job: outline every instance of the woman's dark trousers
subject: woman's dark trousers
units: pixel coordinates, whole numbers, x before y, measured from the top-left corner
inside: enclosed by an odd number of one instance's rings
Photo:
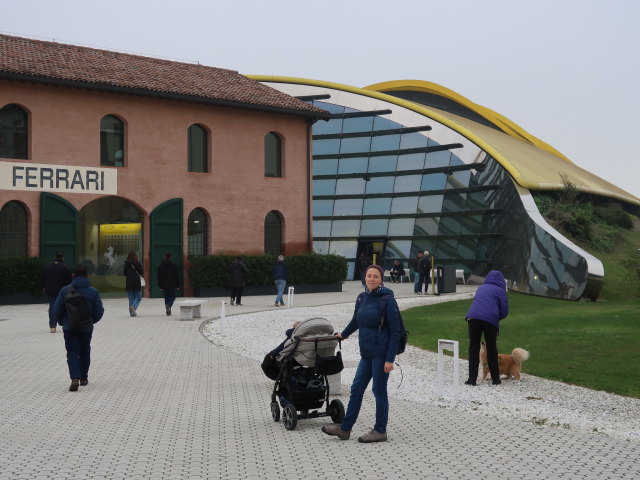
[[[469,345],[469,381],[474,382],[477,380],[479,367],[479,357],[481,336],[484,334],[487,352],[487,359],[491,376],[493,381],[499,381],[499,372],[497,343],[498,329],[490,323],[475,319],[468,319]]]

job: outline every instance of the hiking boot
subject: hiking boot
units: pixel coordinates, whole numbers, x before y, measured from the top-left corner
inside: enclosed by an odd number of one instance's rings
[[[81,378],[79,382],[80,387],[81,386],[85,386],[89,384],[88,379],[83,379]]]
[[[323,426],[321,430],[325,433],[331,436],[337,436],[341,440],[349,440],[351,431],[342,430],[341,425],[337,424],[330,424],[332,425]]]
[[[130,316],[133,317],[137,316],[137,314],[135,308],[132,306],[129,307]]]
[[[78,389],[80,381],[79,379],[72,379],[72,382],[69,388],[69,391],[76,392],[74,391],[78,391]]]
[[[171,314],[171,307],[168,305],[165,306],[166,314],[168,316],[172,315]]]
[[[387,433],[380,433],[372,429],[369,433],[358,438],[358,442],[363,443],[383,442],[387,441]]]
[[[466,382],[465,380],[465,384],[468,385],[472,386],[476,386],[476,382],[475,380],[468,379]]]
[[[492,384],[495,385],[499,385],[503,382],[499,379],[495,380],[492,380]]]

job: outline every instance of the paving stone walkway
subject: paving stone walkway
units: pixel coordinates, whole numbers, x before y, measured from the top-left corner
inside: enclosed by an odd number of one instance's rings
[[[361,445],[354,439],[342,442],[319,431],[326,419],[301,420],[294,432],[271,420],[269,408],[272,383],[264,377],[257,362],[230,353],[206,340],[200,332],[201,321],[179,321],[177,315],[166,317],[162,299],[144,299],[137,318],[128,317],[125,298],[105,300],[106,316],[95,328],[89,384],[76,393],[68,392],[69,384],[62,333],[49,334],[45,305],[0,306],[0,479],[297,479],[301,478],[322,479],[636,479],[640,478],[640,443],[458,413],[404,401],[392,401],[389,443]],[[365,433],[374,422],[373,398],[366,398],[353,436]],[[242,299],[249,309],[262,309],[273,300],[269,297]],[[299,304],[320,304],[328,300],[326,295],[296,296]],[[345,393],[341,397],[346,406],[349,396]]]

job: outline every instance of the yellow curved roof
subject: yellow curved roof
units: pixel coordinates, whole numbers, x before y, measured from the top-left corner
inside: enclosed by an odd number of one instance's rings
[[[330,82],[290,77],[248,75],[248,77],[261,82],[286,83],[324,87],[372,97],[412,110],[447,126],[473,142],[490,155],[504,167],[520,186],[533,190],[559,190],[564,188],[563,176],[584,192],[612,198],[640,207],[640,199],[618,187],[579,167],[544,142],[534,137],[506,118],[484,107],[476,105],[453,91],[429,82],[409,81],[388,82],[361,88]],[[409,90],[410,84],[427,92],[445,96],[468,107],[503,129],[505,133],[454,114],[389,95],[377,90],[397,90],[401,87]]]

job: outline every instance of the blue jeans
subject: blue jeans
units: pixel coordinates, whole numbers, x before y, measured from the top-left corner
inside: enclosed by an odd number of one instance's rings
[[[415,271],[414,276],[414,293],[417,293],[421,291],[422,281],[421,274]]]
[[[58,297],[48,297],[49,303],[49,308],[48,312],[49,318],[49,327],[52,328],[56,328],[57,324],[57,320],[55,317],[54,311],[53,310],[53,306],[57,298]]]
[[[63,330],[64,336],[65,346],[67,353],[67,362],[71,379],[88,379],[88,373],[90,365],[90,361],[91,341],[93,329],[93,324],[77,330]]]
[[[284,304],[283,299],[283,294],[286,284],[286,280],[285,280],[277,279],[279,280],[275,280],[275,282],[277,289],[277,294],[276,298],[275,303],[280,303]]]
[[[176,289],[163,289],[163,293],[166,307],[167,306],[172,307],[176,298]]]
[[[374,426],[374,430],[380,433],[386,433],[388,418],[389,405],[387,393],[387,386],[389,375],[384,372],[384,367],[385,359],[383,355],[370,358],[361,358],[355,375],[351,389],[351,393],[346,414],[341,425],[342,430],[350,431],[355,423],[359,414],[364,394],[371,379],[373,378],[373,391],[376,402],[376,421]]]
[[[135,307],[133,308],[137,310],[142,298],[142,290],[138,290],[130,291],[128,289],[127,293],[128,295],[129,305]]]

